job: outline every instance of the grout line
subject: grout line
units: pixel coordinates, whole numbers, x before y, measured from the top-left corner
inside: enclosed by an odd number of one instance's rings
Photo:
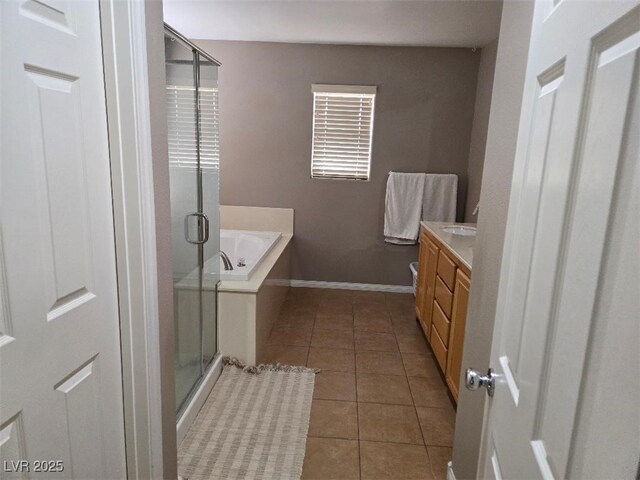
[[[389,403],[382,403],[378,401],[351,400],[331,398],[315,398],[318,400],[332,401],[336,402],[355,403],[370,404],[386,406],[412,407],[439,410],[447,411],[448,408],[433,406],[424,406],[411,404]],[[354,373],[352,372],[333,372],[336,373]]]
[[[313,399],[315,400],[328,401],[334,402],[351,403],[355,404],[356,403],[358,402],[355,400],[351,400],[335,399],[317,398]]]
[[[421,422],[420,421],[418,413],[417,408],[415,397],[409,381],[409,376],[408,376],[402,355],[402,351],[400,354],[402,364],[410,394],[411,396],[415,418],[418,424],[418,426],[423,443],[425,446],[425,451],[427,454],[427,458],[429,459],[427,450],[426,445],[426,441]],[[394,333],[397,342],[397,334],[394,329]],[[432,471],[431,462],[429,461],[430,466]]]
[[[313,336],[313,332],[315,328],[315,326],[317,315],[317,306],[316,308],[313,317],[313,319],[311,331],[311,337],[309,343],[307,347],[307,354],[305,364],[308,368],[309,355],[310,356],[311,343]]]
[[[307,438],[327,439],[344,440],[354,441],[358,441],[358,439],[356,438],[341,437],[335,436],[330,436],[312,435],[308,435]]]
[[[357,426],[358,448],[358,468],[359,478],[361,479],[363,474],[362,471],[362,458],[361,454],[360,433],[360,417],[358,395],[358,384],[357,369],[356,348],[355,331],[353,338],[354,360],[354,377],[355,383],[356,405],[356,418]],[[352,303],[352,319],[354,323],[354,330],[355,328],[355,308]]]
[[[399,445],[404,445],[424,447],[426,451],[427,446],[423,444],[414,443],[383,440],[362,439],[363,442],[377,443],[381,443]],[[342,437],[329,437],[314,435],[308,435],[308,438],[328,439],[357,441],[360,443],[359,439],[350,438]],[[452,447],[446,447],[433,445],[429,445],[431,447],[450,448]]]
[[[425,445],[425,449],[427,454],[427,457],[431,471],[432,475],[434,479],[437,478],[437,477],[435,473],[434,466],[432,461],[431,456],[429,453],[428,446]]]

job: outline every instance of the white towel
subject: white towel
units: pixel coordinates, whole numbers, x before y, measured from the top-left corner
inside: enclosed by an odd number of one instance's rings
[[[416,173],[401,173],[391,172],[388,177],[385,204],[384,229],[385,241],[389,243],[411,245],[417,243],[424,193],[426,174]]]
[[[422,211],[422,220],[429,221],[455,222],[456,217],[457,195],[457,189],[458,179],[456,174],[426,174]]]

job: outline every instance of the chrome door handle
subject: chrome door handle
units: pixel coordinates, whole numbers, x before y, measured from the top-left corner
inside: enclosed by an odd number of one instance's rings
[[[209,222],[208,218],[204,213],[196,212],[185,216],[184,224],[185,236],[185,240],[189,243],[198,245],[199,244],[203,244],[207,242],[209,238]],[[198,219],[198,239],[194,240],[190,239],[189,226],[189,220],[192,216]]]
[[[496,375],[491,368],[490,368],[485,376],[476,370],[468,368],[465,375],[465,385],[468,390],[475,391],[482,387],[487,388],[487,394],[491,397],[493,396],[495,388],[495,379]]]

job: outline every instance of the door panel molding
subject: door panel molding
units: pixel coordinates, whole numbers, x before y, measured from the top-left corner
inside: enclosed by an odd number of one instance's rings
[[[0,229],[0,350],[9,343],[14,340],[13,328],[10,308],[9,303],[9,297],[7,289],[7,284],[4,249],[3,244],[2,232]]]

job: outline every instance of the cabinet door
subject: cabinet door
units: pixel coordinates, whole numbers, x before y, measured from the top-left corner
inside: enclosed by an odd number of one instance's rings
[[[421,270],[423,274],[423,290],[418,302],[421,316],[419,317],[426,337],[430,339],[435,284],[437,264],[439,250],[438,246],[425,235],[424,238],[424,246],[420,248],[425,252],[421,257]]]
[[[425,234],[421,232],[419,243],[418,276],[417,280],[415,304],[416,316],[421,322],[423,319],[424,306],[425,304],[423,300],[426,293],[426,270],[427,264],[428,240]]]
[[[469,294],[470,280],[459,268],[456,273],[455,289],[454,292],[452,318],[449,335],[449,345],[446,371],[445,375],[447,383],[455,399],[457,400],[459,389],[464,337]]]

